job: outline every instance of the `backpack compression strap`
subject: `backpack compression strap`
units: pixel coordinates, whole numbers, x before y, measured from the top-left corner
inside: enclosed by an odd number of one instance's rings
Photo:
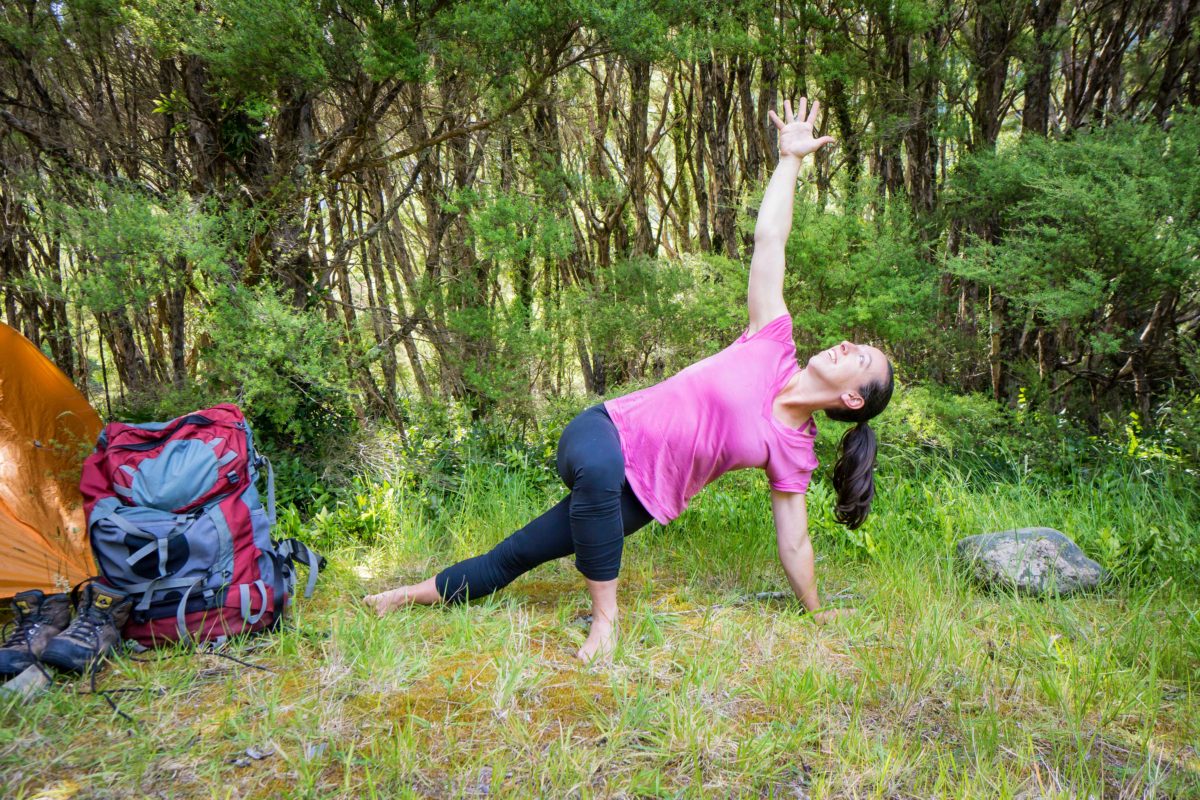
[[[325,559],[299,540],[292,538],[278,542],[277,550],[282,559],[292,564],[299,562],[306,564],[309,569],[308,580],[304,594],[305,598],[310,598],[314,591],[319,573],[326,563]],[[289,581],[294,588],[294,575]]]

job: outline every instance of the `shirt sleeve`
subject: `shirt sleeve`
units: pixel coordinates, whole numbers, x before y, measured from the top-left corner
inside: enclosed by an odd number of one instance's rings
[[[771,488],[779,491],[805,494],[807,490],[812,474],[819,467],[819,462],[810,446],[777,451],[772,453],[765,467],[766,472]]]
[[[769,322],[753,334],[749,334],[749,325],[743,332],[736,341],[740,343],[762,339],[772,340],[794,348],[793,331],[793,323],[790,314],[783,314]]]
[[[767,473],[771,488],[778,491],[802,494],[806,494],[813,470],[805,469],[796,469],[782,475],[774,475],[768,464]]]

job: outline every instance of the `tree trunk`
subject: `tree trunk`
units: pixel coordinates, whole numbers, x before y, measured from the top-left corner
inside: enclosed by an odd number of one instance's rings
[[[1059,45],[1055,29],[1063,0],[1031,0],[1031,16],[1033,24],[1033,45],[1024,66],[1026,75],[1025,102],[1022,117],[1022,131],[1026,133],[1044,136],[1048,134],[1050,113],[1050,98],[1054,55]]]
[[[734,71],[744,132],[745,156],[742,172],[742,185],[757,185],[764,179],[768,148],[768,127],[774,129],[762,105],[763,94],[760,92],[760,103],[756,106],[752,89],[752,78],[754,70],[754,59],[747,55],[740,55],[735,61]],[[767,73],[774,68],[769,66],[764,62],[764,85],[769,85]]]
[[[121,385],[137,393],[146,387],[149,374],[145,356],[135,337],[133,329],[128,319],[123,312],[102,312],[97,315],[100,330],[108,345]]]
[[[1007,0],[980,0],[976,13],[972,41],[973,50],[972,57],[975,70],[975,101],[972,107],[973,134],[972,145],[974,150],[994,149],[1003,117],[1004,97],[1011,47],[1020,31],[1023,20],[1016,8]]]
[[[1200,59],[1200,50],[1190,36],[1196,14],[1200,9],[1200,0],[1166,0],[1166,11],[1162,24],[1163,34],[1167,42],[1167,53],[1152,113],[1160,125],[1164,125],[1182,90],[1182,78],[1190,62],[1194,66]]]
[[[839,147],[844,153],[844,161],[847,172],[847,191],[851,196],[857,192],[860,177],[863,156],[861,138],[853,123],[851,101],[846,83],[839,76],[829,79],[827,91],[829,99],[828,106],[833,112],[837,130],[836,136]],[[822,52],[827,57],[836,57],[838,53],[838,45],[832,36],[827,33],[822,36]]]
[[[933,129],[937,116],[937,96],[945,28],[938,25],[923,34],[924,60],[921,64],[917,101],[912,110],[904,139],[907,158],[907,187],[911,208],[920,225],[922,240],[928,243],[932,237],[927,220],[937,206],[937,179],[938,141]],[[934,258],[930,242],[922,252],[930,261]]]
[[[1119,68],[1122,56],[1130,41],[1129,25],[1130,3],[1124,0],[1115,3],[1097,2],[1093,4],[1083,3],[1077,13],[1081,19],[1076,23],[1076,35],[1064,54],[1063,70],[1065,79],[1063,92],[1065,127],[1069,130],[1074,130],[1097,118],[1096,105],[1101,106]]]
[[[269,179],[272,184],[268,190],[274,193],[282,189],[282,196],[268,198],[276,208],[280,222],[271,237],[272,269],[283,277],[285,286],[290,292],[292,305],[298,309],[307,307],[313,299],[314,265],[308,233],[303,185],[306,178],[305,158],[314,149],[313,126],[313,97],[308,91],[293,91],[289,89],[280,93],[280,110],[277,116],[273,169]]]
[[[715,191],[715,207],[713,215],[713,247],[732,259],[740,257],[736,232],[736,193],[732,162],[730,158],[730,122],[734,93],[725,63],[714,55],[700,64],[702,94],[701,99],[701,116]]]
[[[705,141],[707,140],[711,114],[705,110],[705,93],[702,76],[696,75],[697,69],[692,78],[688,117],[689,129],[688,139],[692,154],[691,163],[691,172],[697,209],[697,232],[701,251],[705,253],[712,252],[714,248],[711,233],[711,214],[707,175],[705,164]],[[693,119],[692,110],[699,107],[698,119]]]
[[[648,209],[648,203],[650,194],[646,179],[647,148],[647,119],[651,70],[651,64],[646,61],[631,61],[628,66],[630,85],[630,104],[628,129],[624,141],[625,177],[634,212],[634,223],[635,233],[629,255],[636,256],[653,255],[653,238]]]

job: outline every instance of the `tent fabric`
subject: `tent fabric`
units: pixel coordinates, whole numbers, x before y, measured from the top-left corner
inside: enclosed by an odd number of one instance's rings
[[[100,418],[73,384],[35,345],[12,328],[0,322],[0,598],[25,590],[64,591],[96,572],[87,539],[79,479],[83,458],[91,451],[102,427]]]

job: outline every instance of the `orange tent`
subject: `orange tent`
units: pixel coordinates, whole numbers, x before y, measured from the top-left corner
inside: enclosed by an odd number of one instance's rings
[[[68,378],[28,340],[12,328],[0,322],[0,598],[34,587],[46,591],[63,591],[96,572],[87,540],[79,483],[82,460],[91,450],[102,427],[100,418]]]

